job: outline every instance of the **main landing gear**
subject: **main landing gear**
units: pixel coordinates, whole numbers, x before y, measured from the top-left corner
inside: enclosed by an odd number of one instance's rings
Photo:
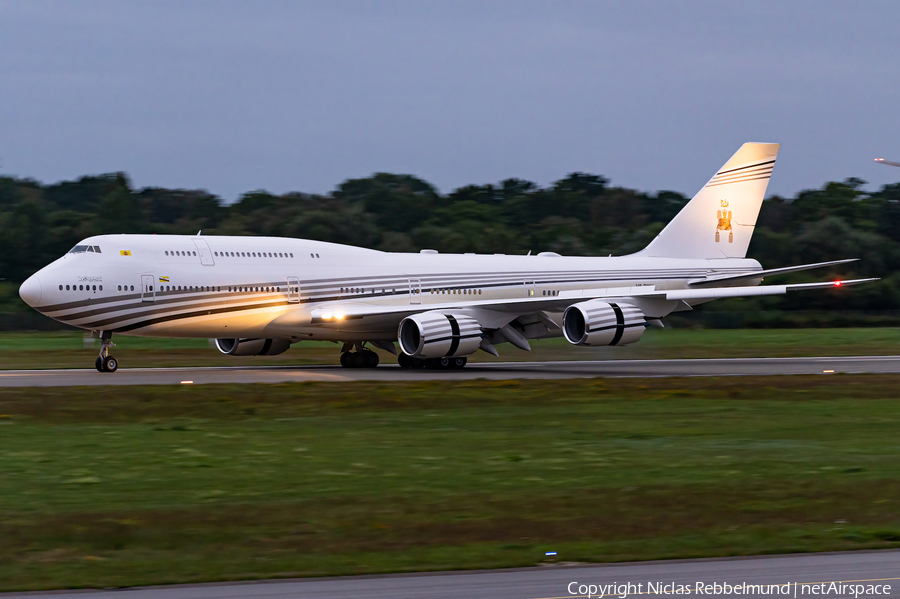
[[[379,358],[378,354],[371,350],[364,347],[364,343],[358,342],[354,344],[355,351],[349,351],[348,347],[341,355],[340,362],[343,367],[348,368],[375,368],[379,363]],[[344,344],[346,348],[350,344]]]
[[[411,357],[401,352],[398,357],[398,363],[401,368],[443,369],[447,370],[464,368],[467,363],[467,357],[462,357],[452,358],[448,357],[424,359]]]
[[[95,366],[98,371],[110,373],[115,372],[118,368],[118,359],[109,355],[109,348],[116,346],[111,340],[112,333],[108,331],[102,331],[100,338],[101,346],[100,353],[95,362]]]

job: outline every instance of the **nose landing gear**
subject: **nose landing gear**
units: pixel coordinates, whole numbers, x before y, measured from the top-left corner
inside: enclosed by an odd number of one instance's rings
[[[111,340],[112,333],[107,331],[102,331],[100,337],[101,347],[99,356],[95,361],[95,367],[100,372],[112,373],[118,369],[118,359],[109,355],[109,349],[116,346]]]

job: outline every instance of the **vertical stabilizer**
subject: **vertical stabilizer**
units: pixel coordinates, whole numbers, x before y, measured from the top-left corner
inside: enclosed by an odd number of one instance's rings
[[[657,257],[686,258],[741,258],[745,257],[778,152],[780,143],[745,143],[639,255]]]

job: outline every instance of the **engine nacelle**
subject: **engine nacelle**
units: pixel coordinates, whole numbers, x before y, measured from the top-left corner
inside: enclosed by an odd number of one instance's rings
[[[630,304],[606,302],[601,300],[592,300],[570,305],[565,311],[563,317],[563,334],[571,344],[591,346],[626,345],[638,341],[642,336],[646,328],[645,316],[640,309]]]
[[[406,355],[424,358],[461,357],[470,355],[477,351],[482,339],[482,328],[476,320],[466,315],[446,314],[436,311],[430,311],[409,316],[400,323],[398,330],[398,338],[401,349]]]
[[[217,348],[224,354],[236,356],[261,355],[277,355],[283,353],[292,345],[288,339],[216,339],[215,342]]]

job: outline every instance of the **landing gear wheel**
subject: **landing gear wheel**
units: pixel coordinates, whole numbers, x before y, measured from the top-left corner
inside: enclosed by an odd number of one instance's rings
[[[342,352],[340,359],[340,363],[342,367],[347,368],[351,368],[351,356],[350,352]]]
[[[118,363],[117,359],[111,356],[106,356],[102,361],[103,371],[111,373],[115,372],[118,368]]]
[[[399,353],[398,358],[398,365],[402,368],[412,368],[413,366],[412,362],[413,360],[411,357],[404,353]]]
[[[98,356],[95,361],[95,368],[96,368],[98,372],[104,372],[103,368],[102,357]]]
[[[367,351],[361,352],[363,357],[364,367],[369,368],[374,368],[378,366],[379,362],[379,358],[378,354],[372,351],[368,350]]]
[[[461,369],[465,367],[467,363],[467,358],[466,357],[456,358],[451,358],[451,368],[456,369]]]

